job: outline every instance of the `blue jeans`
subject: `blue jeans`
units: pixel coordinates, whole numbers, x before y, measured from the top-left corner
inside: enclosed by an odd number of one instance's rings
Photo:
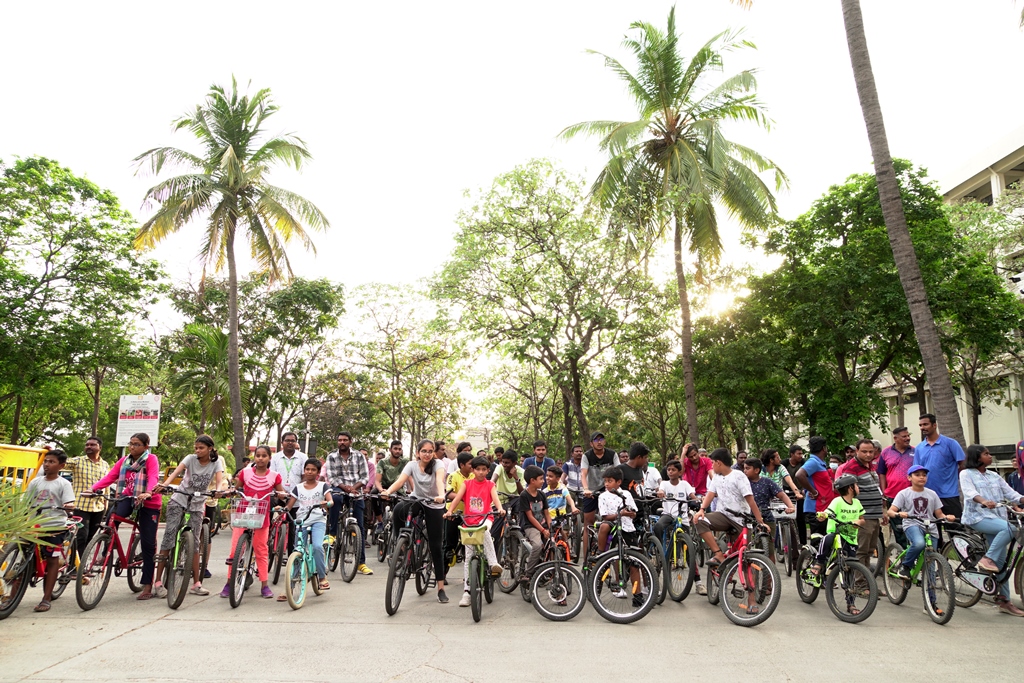
[[[920,555],[926,547],[923,527],[914,525],[907,527],[903,530],[906,536],[908,543],[906,554],[904,555],[903,564],[908,571],[914,567]],[[933,546],[937,541],[933,535]]]
[[[988,550],[985,556],[1001,568],[1005,560],[1008,546],[1012,537],[1012,533],[1008,521],[996,518],[987,518],[969,525],[973,529],[984,534],[989,544]],[[1000,585],[1000,592],[1004,598],[1009,598],[1008,579]]]
[[[344,493],[339,489],[332,489],[332,497],[334,501],[334,505],[330,508],[328,525],[331,535],[337,536],[338,532],[339,519],[343,498],[348,495]],[[364,500],[350,500],[352,515],[356,520],[356,524],[360,529],[364,529]],[[365,564],[365,545],[362,543],[358,549],[358,564]]]
[[[310,529],[311,533],[314,559],[317,575],[321,580],[325,578],[327,574],[326,561],[323,546],[326,530],[326,523],[323,521],[317,521],[298,528],[298,533],[305,534],[305,529]]]

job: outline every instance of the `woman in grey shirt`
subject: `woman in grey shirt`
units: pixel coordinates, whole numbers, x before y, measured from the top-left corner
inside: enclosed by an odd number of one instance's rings
[[[438,602],[447,603],[448,599],[445,593],[445,565],[443,559],[443,529],[445,468],[435,458],[435,446],[433,441],[425,440],[417,444],[416,460],[408,463],[396,480],[382,495],[387,496],[404,486],[407,481],[411,481],[413,486],[413,496],[422,504],[428,541],[438,588]],[[404,525],[411,502],[402,502],[395,506],[393,517],[398,525]]]

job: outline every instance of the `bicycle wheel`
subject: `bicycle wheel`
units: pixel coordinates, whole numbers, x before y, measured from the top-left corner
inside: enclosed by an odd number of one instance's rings
[[[51,600],[57,600],[64,592],[69,584],[74,581],[77,575],[77,568],[75,565],[77,558],[74,533],[67,533],[63,541],[61,549],[62,557],[64,561],[58,570],[57,579],[54,585],[51,595]]]
[[[633,550],[626,550],[621,554],[616,550],[611,550],[595,558],[595,566],[589,577],[589,594],[596,610],[602,617],[614,623],[632,623],[645,616],[653,607],[656,599],[657,587],[654,570],[647,558],[640,553]]]
[[[948,541],[941,550],[941,554],[945,557],[954,575],[953,583],[956,605],[960,607],[969,608],[976,604],[981,599],[982,594],[976,587],[960,578],[959,574],[962,569],[963,560],[952,541]]]
[[[660,539],[652,535],[648,535],[645,540],[645,546],[648,557],[655,571],[657,589],[656,602],[659,605],[663,603],[667,594],[667,587],[670,579],[668,567],[668,563],[666,562],[664,549]]]
[[[875,577],[882,576],[885,571],[886,546],[883,534],[879,532],[876,543],[876,547],[870,560],[871,565],[869,568]]]
[[[382,563],[386,560],[387,556],[388,537],[389,533],[389,528],[386,524],[381,534],[378,535],[376,540],[377,550],[377,556],[378,562]]]
[[[904,550],[900,545],[894,541],[889,544],[886,550],[883,573],[883,581],[888,600],[895,605],[903,604],[910,587],[910,582],[893,575],[901,562]]]
[[[870,569],[858,561],[847,560],[844,567],[838,563],[831,569],[826,577],[824,587],[827,604],[836,617],[847,623],[858,623],[864,621],[872,614],[878,599],[877,583]]]
[[[307,563],[307,572],[309,575],[309,582],[314,594],[318,596],[323,594],[324,590],[321,585],[321,581],[315,570],[315,560],[311,563]]]
[[[784,560],[784,564],[787,577],[791,577],[796,567],[799,546],[796,532],[794,527],[791,523],[784,526],[783,535],[784,547],[781,551],[785,554]],[[777,553],[781,550],[777,548]]]
[[[325,538],[325,544],[324,548],[326,561],[327,571],[332,572],[337,570],[342,550],[341,545],[341,538],[338,536],[330,536]]]
[[[342,535],[340,551],[341,557],[341,575],[344,582],[351,582],[356,574],[360,552],[363,547],[363,537],[361,531],[355,523],[346,526]]]
[[[692,587],[696,572],[696,566],[693,560],[693,551],[689,540],[684,532],[677,530],[673,535],[673,541],[674,547],[670,550],[666,559],[666,566],[668,574],[666,581],[667,592],[673,601],[680,602],[687,597]]]
[[[166,569],[167,573],[167,598],[168,606],[172,609],[176,609],[181,605],[190,586],[191,580],[192,559],[195,552],[195,540],[191,530],[185,527],[180,533],[177,546],[172,550],[173,566],[169,564]]]
[[[505,535],[502,540],[498,558],[503,570],[497,581],[499,590],[503,593],[510,594],[516,589],[519,577],[517,573],[518,569],[519,550],[521,545],[518,538],[506,529]]]
[[[415,584],[416,590],[418,595],[424,595],[430,586],[430,582],[433,574],[433,566],[432,557],[429,551],[429,545],[426,540],[422,539],[415,547],[416,551],[415,556],[416,559],[415,564],[416,568]]]
[[[722,609],[729,620],[740,626],[755,626],[767,620],[777,607],[781,597],[781,580],[777,569],[767,556],[757,553],[743,553],[742,563],[736,558],[726,561],[721,569],[720,594],[719,602]]]
[[[952,570],[944,557],[934,551],[926,550],[924,564],[921,575],[922,593],[926,612],[935,624],[945,624],[949,622],[956,608],[954,581]]]
[[[1014,589],[1024,603],[1024,560],[1018,560],[1014,572]]]
[[[289,604],[294,611],[302,608],[306,595],[306,586],[309,580],[308,569],[302,553],[296,550],[288,558],[285,570],[286,581],[285,586],[285,593]]]
[[[531,602],[540,615],[552,621],[567,621],[578,615],[583,609],[586,603],[586,592],[583,575],[571,565],[559,562],[549,562],[537,566],[530,584]]]
[[[128,562],[126,569],[127,582],[131,591],[137,593],[142,591],[141,575],[143,558],[141,548],[141,537],[136,536],[130,545],[127,558]]]
[[[750,548],[747,550],[754,550],[763,553],[767,557],[769,554],[771,543],[769,535],[765,532],[758,530],[754,535],[753,541]]]
[[[236,608],[242,601],[247,586],[246,581],[251,560],[252,546],[252,538],[249,531],[241,534],[235,547],[233,557],[233,562],[229,571],[228,584],[230,588],[229,595],[231,607]]]
[[[408,572],[414,560],[415,555],[413,549],[409,546],[410,538],[404,534],[400,534],[397,540],[395,549],[391,557],[385,595],[385,607],[388,615],[394,615],[398,610],[404,590],[405,583],[408,577]]]
[[[494,592],[494,585],[495,581],[493,576],[488,571],[483,586],[484,597],[488,605],[493,602]]]
[[[200,542],[199,546],[200,554],[199,580],[205,580],[209,563],[211,546],[211,535],[209,522],[204,520],[200,534]]]
[[[571,516],[570,543],[570,555],[572,562],[578,562],[582,548],[582,519],[580,514]]]
[[[102,598],[108,585],[112,574],[111,550],[112,532],[106,527],[98,532],[90,541],[83,552],[80,562],[78,576],[76,580],[76,601],[81,609],[87,611],[97,606]]]
[[[270,551],[270,555],[268,559],[268,566],[272,573],[272,581],[274,585],[277,585],[280,579],[281,567],[285,560],[290,532],[289,519],[286,517],[277,528]]]
[[[18,606],[22,600],[32,577],[34,569],[34,557],[30,546],[10,543],[0,551],[0,620],[7,618]]]
[[[470,600],[473,622],[479,622],[482,615],[482,590],[480,574],[481,574],[481,564],[479,556],[475,555],[471,560],[468,568]]]
[[[810,569],[814,562],[816,556],[814,552],[808,548],[803,548],[800,552],[795,569],[796,577],[797,590],[800,597],[803,602],[810,604],[814,602],[818,596],[820,586],[815,585],[814,579],[810,576]]]

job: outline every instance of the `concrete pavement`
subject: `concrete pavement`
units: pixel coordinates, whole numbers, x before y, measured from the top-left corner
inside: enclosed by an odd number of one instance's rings
[[[948,626],[936,626],[922,612],[920,590],[912,591],[903,605],[894,607],[883,597],[873,615],[861,625],[843,624],[830,613],[823,595],[811,606],[798,599],[793,578],[782,576],[785,590],[778,611],[763,625],[749,629],[731,625],[720,609],[693,593],[680,605],[668,600],[635,625],[608,624],[589,606],[574,620],[564,623],[548,622],[518,596],[497,593],[480,623],[473,623],[469,608],[458,608],[462,568],[454,570],[460,581],[449,588],[450,604],[437,604],[433,591],[420,598],[409,583],[399,613],[389,618],[384,611],[385,566],[368,557],[375,576],[357,576],[350,585],[331,574],[332,589],[320,597],[310,596],[302,610],[259,597],[257,583],[237,610],[217,596],[226,574],[227,535],[215,537],[208,597],[188,596],[179,611],[169,610],[165,600],[136,601],[124,578],[113,577],[102,603],[94,611],[82,612],[75,602],[73,585],[44,615],[32,612],[42,589],[30,589],[18,611],[0,623],[0,681],[198,681],[361,681],[547,681],[562,680],[618,681],[638,673],[648,680],[714,675],[717,680],[818,681],[832,677],[897,681],[943,681],[967,677],[999,681],[1016,677],[1024,620],[998,614],[986,603],[957,611]]]

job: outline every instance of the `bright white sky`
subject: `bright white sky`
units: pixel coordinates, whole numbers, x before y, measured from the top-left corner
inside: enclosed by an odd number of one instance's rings
[[[663,27],[670,1],[522,0],[518,2],[264,3],[181,2],[4,3],[0,11],[7,58],[0,90],[0,158],[45,154],[117,193],[124,205],[142,219],[141,198],[153,179],[134,177],[131,158],[152,147],[168,144],[195,149],[187,133],[171,134],[170,122],[201,100],[211,82],[228,83],[232,75],[273,91],[282,111],[271,120],[279,132],[296,132],[307,141],[315,159],[302,174],[282,172],[271,180],[318,203],[332,222],[330,233],[316,237],[318,256],[291,251],[297,274],[329,277],[353,285],[371,281],[410,282],[435,272],[451,249],[455,214],[466,204],[462,191],[488,185],[493,177],[532,157],[547,156],[591,179],[603,163],[592,141],[559,142],[555,137],[563,127],[582,120],[632,117],[631,105],[621,85],[586,48],[627,58],[619,44],[631,21],[644,20]],[[968,3],[958,0],[862,0],[866,25],[892,152],[928,167],[936,178],[954,181],[965,162],[1019,126],[1024,90],[1018,87],[1024,35],[1018,27],[1021,5],[1008,0]],[[761,96],[777,124],[769,134],[736,125],[730,134],[775,159],[791,178],[791,189],[779,198],[784,217],[796,217],[832,184],[869,169],[870,155],[852,78],[838,0],[758,0],[749,12],[721,0],[679,1],[678,21],[687,55],[722,29],[743,27],[759,49],[728,56],[726,72],[758,67]],[[156,251],[177,279],[199,271],[194,258],[201,225],[181,232]]]

